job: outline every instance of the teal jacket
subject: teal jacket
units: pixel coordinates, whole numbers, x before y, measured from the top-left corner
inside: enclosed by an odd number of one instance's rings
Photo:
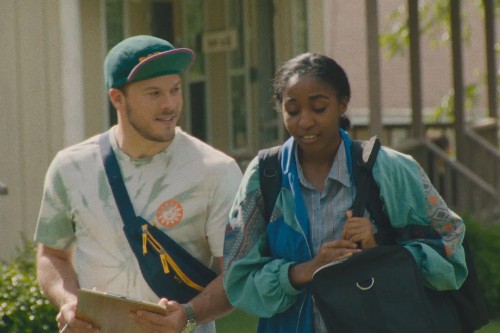
[[[296,143],[291,137],[283,146],[281,165],[283,175],[281,188],[269,224],[263,219],[264,209],[260,188],[257,157],[249,164],[232,207],[226,233],[224,250],[225,264],[224,285],[230,302],[235,307],[260,317],[258,332],[281,333],[298,332],[303,333],[314,332],[313,303],[309,286],[297,289],[290,283],[288,272],[291,265],[313,259],[308,216],[302,197],[295,156]],[[439,290],[453,290],[459,288],[467,276],[467,271],[462,243],[465,227],[461,218],[448,208],[431,183],[424,171],[413,158],[383,146],[377,157],[373,172],[374,179],[380,188],[380,196],[384,204],[384,210],[395,228],[402,228],[409,225],[431,226],[440,237],[431,239],[411,239],[401,242],[413,255],[429,287]],[[346,149],[349,168],[352,177],[352,160],[350,154],[351,139],[345,132],[341,132]]]

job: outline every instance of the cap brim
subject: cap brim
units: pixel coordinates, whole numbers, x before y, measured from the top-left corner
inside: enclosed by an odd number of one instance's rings
[[[178,48],[172,50],[159,53],[151,56],[134,67],[130,73],[127,80],[128,83],[152,78],[164,75],[179,74],[189,69],[194,59],[194,53],[192,50],[185,48]]]

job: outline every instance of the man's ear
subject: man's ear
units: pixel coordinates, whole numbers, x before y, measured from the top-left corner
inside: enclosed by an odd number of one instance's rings
[[[123,109],[122,108],[124,101],[124,96],[122,92],[118,89],[114,88],[112,88],[108,91],[108,95],[109,97],[111,102],[115,108],[117,110]]]

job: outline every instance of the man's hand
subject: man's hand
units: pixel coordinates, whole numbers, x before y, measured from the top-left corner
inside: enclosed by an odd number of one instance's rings
[[[71,333],[100,332],[97,328],[93,327],[91,323],[75,318],[76,305],[76,301],[69,303],[65,304],[61,307],[56,319],[58,323],[58,327],[60,331],[64,328],[64,333]]]
[[[145,331],[152,333],[180,333],[186,325],[187,321],[187,317],[184,309],[181,304],[175,301],[169,301],[163,297],[159,302],[159,304],[165,307],[167,311],[166,315],[158,314],[146,311],[140,311],[131,314],[138,324],[145,329]]]
[[[71,333],[98,332],[98,330],[89,323],[75,318],[75,314],[77,301],[77,295],[79,287],[77,277],[72,264],[72,249],[57,249],[49,247],[43,244],[38,244],[37,259],[37,279],[44,294],[50,301],[54,305],[59,308],[59,312],[56,318],[59,330],[64,329],[64,333]]]
[[[222,274],[215,279],[198,295],[189,301],[194,313],[197,324],[204,324],[215,320],[233,311],[233,308],[227,299],[223,285],[223,277]],[[162,315],[144,311],[139,311],[132,315],[139,325],[143,327],[147,332],[154,333],[179,333],[184,329],[187,323],[187,315],[183,306],[175,301],[170,301],[163,298],[158,302],[165,307],[167,311],[166,315]],[[223,270],[223,257],[216,257],[222,272]]]

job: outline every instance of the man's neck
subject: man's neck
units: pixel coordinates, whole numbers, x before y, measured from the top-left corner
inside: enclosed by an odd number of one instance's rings
[[[130,157],[136,159],[151,157],[163,151],[170,145],[172,141],[164,142],[158,142],[150,140],[145,138],[135,131],[129,131],[125,132],[121,126],[117,125],[114,129],[114,133],[116,140],[118,146],[120,150]]]

